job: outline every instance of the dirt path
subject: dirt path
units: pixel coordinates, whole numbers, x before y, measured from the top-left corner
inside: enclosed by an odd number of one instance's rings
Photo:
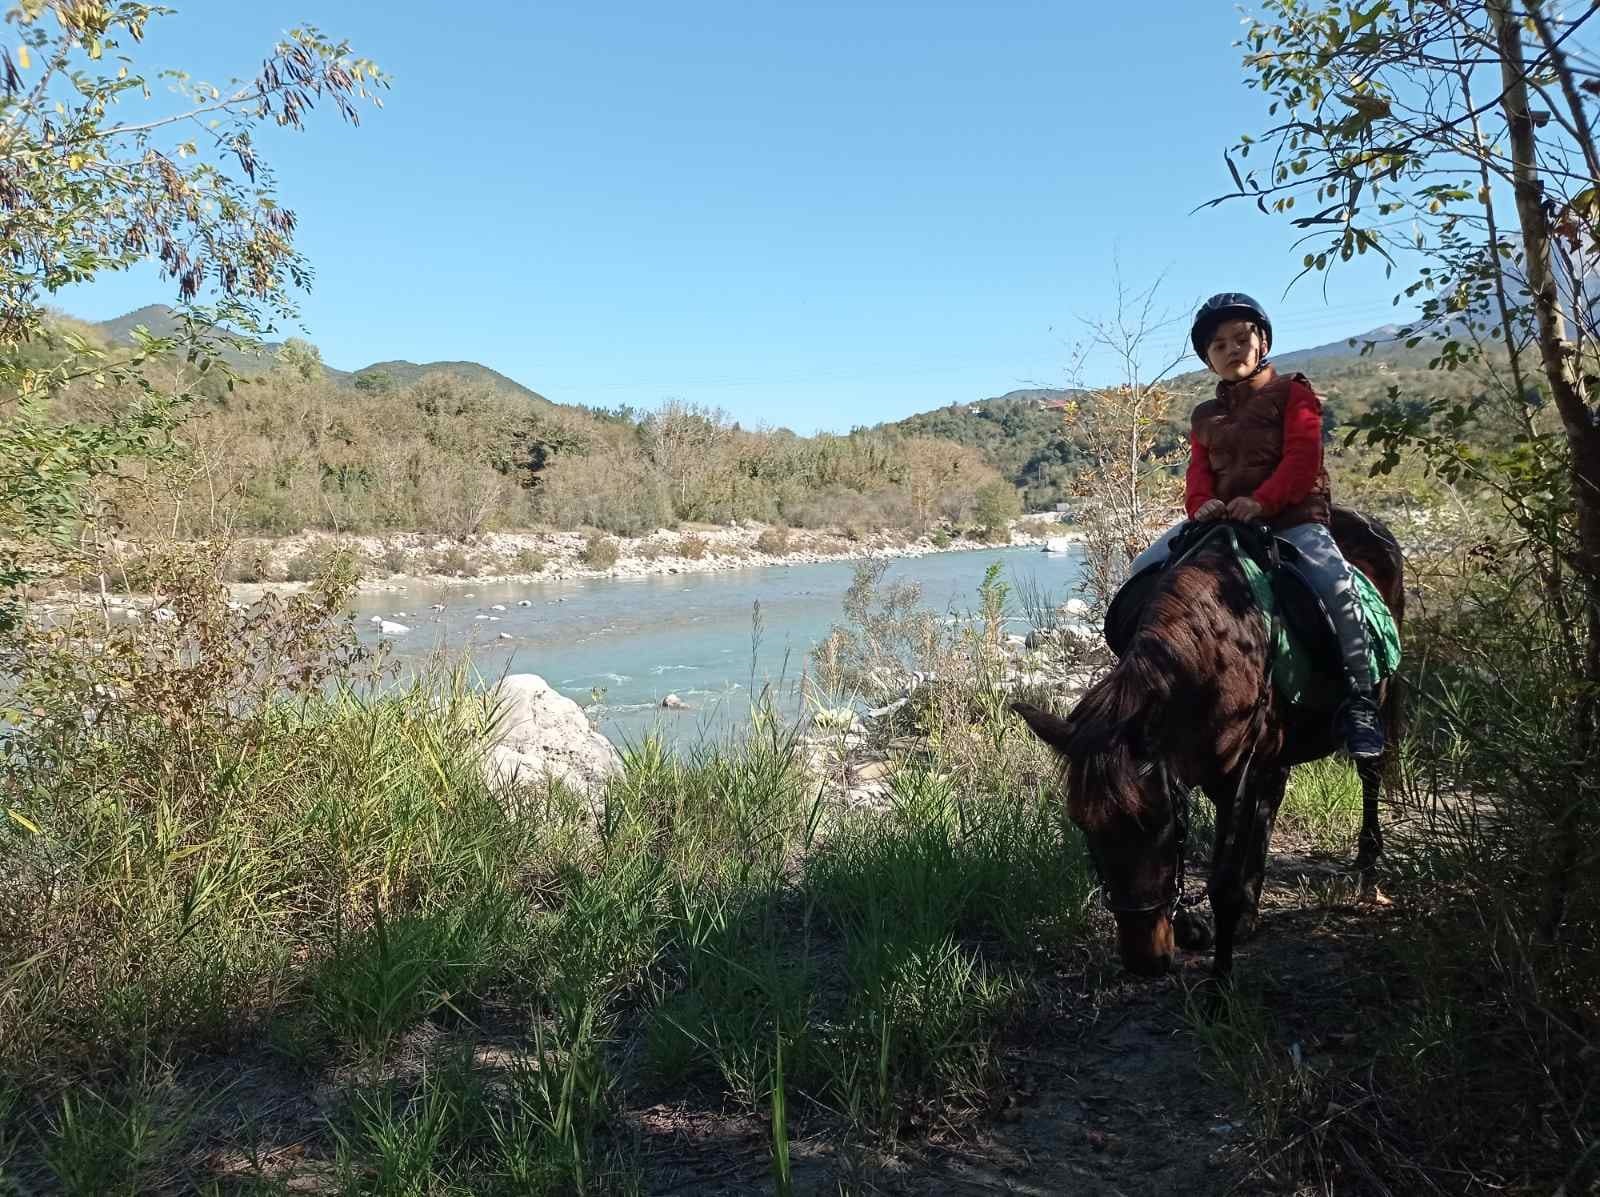
[[[1108,978],[1098,985],[1066,977],[1003,1051],[1002,1066],[1010,1086],[995,1113],[978,1120],[936,1123],[887,1152],[841,1145],[820,1128],[814,1138],[797,1128],[794,1156],[795,1192],[805,1194],[1090,1194],[1111,1197],[1153,1197],[1180,1192],[1197,1195],[1275,1191],[1269,1169],[1259,1169],[1252,1147],[1248,1101],[1215,1074],[1214,1062],[1192,1030],[1185,1008],[1205,997],[1208,961],[1190,957],[1173,976],[1154,983]],[[1240,984],[1263,1006],[1270,1037],[1287,1052],[1324,1056],[1359,1038],[1351,1019],[1363,985],[1373,980],[1365,955],[1385,912],[1354,904],[1339,862],[1314,859],[1292,842],[1273,854],[1261,928],[1235,957]],[[732,1195],[773,1192],[765,1120],[728,1118],[659,1106],[636,1115],[650,1194]]]
[[[795,1095],[790,1106],[794,1189],[797,1194],[1087,1194],[1111,1197],[1281,1192],[1253,1142],[1249,1098],[1232,1088],[1195,1032],[1188,1010],[1212,996],[1206,958],[1188,957],[1174,975],[1152,983],[1124,978],[1111,958],[1108,916],[1092,948],[1043,978],[1039,999],[1000,1046],[1000,1083],[983,1113],[930,1109],[902,1129],[896,1144],[841,1138],[841,1120]],[[1273,855],[1260,930],[1235,957],[1239,990],[1258,1006],[1274,1053],[1297,1053],[1317,1068],[1360,1045],[1356,1010],[1384,999],[1391,982],[1375,965],[1374,942],[1389,914],[1348,901],[1353,892],[1338,862],[1314,860],[1292,843]],[[244,1178],[257,1166],[295,1192],[332,1192],[333,1163],[327,1121],[341,1104],[345,1074],[328,1075],[308,1087],[305,1076],[265,1047],[190,1071],[189,1086],[226,1095],[211,1107],[199,1136],[219,1144],[193,1161],[194,1174],[214,1179]],[[637,1089],[617,1113],[607,1153],[653,1197],[772,1193],[769,1126],[766,1114],[729,1114],[712,1094],[675,1095],[660,1105]],[[413,1031],[391,1068],[415,1072],[460,1036],[429,1021]],[[480,1067],[524,1046],[522,1025],[509,1012],[502,1037],[487,1023],[469,1037]],[[1198,900],[1202,868],[1191,870],[1191,899]]]

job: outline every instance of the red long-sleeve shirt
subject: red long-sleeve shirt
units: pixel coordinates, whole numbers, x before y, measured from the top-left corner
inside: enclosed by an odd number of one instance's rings
[[[1320,402],[1314,391],[1297,381],[1292,381],[1283,414],[1283,448],[1280,463],[1270,476],[1251,495],[1261,505],[1264,518],[1271,518],[1284,508],[1305,498],[1316,482],[1322,459]],[[1215,497],[1215,477],[1206,448],[1190,434],[1191,454],[1186,473],[1185,508],[1191,519],[1206,502]]]

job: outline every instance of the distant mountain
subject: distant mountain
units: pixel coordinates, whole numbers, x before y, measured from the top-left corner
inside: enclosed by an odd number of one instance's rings
[[[164,304],[154,304],[145,306],[123,315],[94,325],[111,344],[131,344],[133,329],[142,325],[155,337],[176,337],[184,331],[184,325],[176,310]],[[254,349],[247,347],[224,346],[218,356],[242,375],[268,368],[285,343],[274,342],[254,342]],[[352,375],[325,365],[324,369],[327,377],[337,382],[348,382]]]
[[[539,393],[488,367],[473,361],[439,361],[424,363],[395,360],[375,363],[347,373],[324,364],[325,377],[340,384],[352,385],[362,376],[384,375],[396,386],[408,386],[428,373],[445,372],[544,404],[552,403]],[[134,328],[142,325],[153,335],[160,337],[176,336],[183,331],[183,325],[176,311],[167,305],[156,304],[145,306],[119,317],[92,325],[112,344],[130,344]],[[238,371],[248,373],[269,368],[283,346],[283,342],[258,342],[259,353],[243,349],[224,348],[221,357]]]
[[[1292,372],[1306,372],[1317,363],[1344,362],[1355,360],[1394,362],[1402,360],[1409,364],[1423,364],[1433,355],[1426,342],[1414,349],[1409,349],[1397,338],[1404,325],[1389,324],[1333,342],[1274,355],[1272,360],[1280,369]],[[1086,393],[1080,388],[1020,388],[956,408],[981,404],[1003,404],[1016,401],[1031,402],[1049,408],[1057,408]],[[1172,382],[1180,391],[1199,386],[1209,389],[1212,380],[1208,371],[1197,369],[1174,376]],[[1375,342],[1373,354],[1363,355],[1361,348],[1365,341]],[[914,421],[917,416],[905,418]]]
[[[175,336],[181,329],[181,323],[176,317],[175,311],[166,305],[155,304],[142,307],[117,318],[101,322],[95,325],[111,343],[126,343],[130,341],[133,330],[143,324],[152,335],[159,337]]]
[[[1026,505],[1037,510],[1065,498],[1082,452],[1061,419],[1060,407],[1088,392],[1066,388],[1025,388],[965,404],[952,404],[881,426],[903,434],[940,437],[977,448],[986,460],[1023,491]],[[1347,425],[1388,394],[1391,385],[1407,396],[1461,394],[1475,386],[1471,373],[1430,371],[1427,364],[1438,352],[1431,336],[1412,348],[1397,337],[1404,326],[1387,324],[1337,341],[1273,355],[1273,362],[1281,371],[1308,373],[1324,400],[1325,426],[1331,429]],[[1168,384],[1187,402],[1180,402],[1167,436],[1173,447],[1181,447],[1189,407],[1212,391],[1215,377],[1201,368],[1171,377]],[[1363,355],[1362,346],[1370,340],[1375,347]]]
[[[396,386],[410,385],[428,373],[443,372],[454,374],[471,381],[519,394],[540,404],[548,404],[552,402],[539,393],[480,363],[469,361],[438,361],[419,364],[404,360],[395,360],[375,363],[361,368],[350,375],[351,382],[380,375],[385,376]]]
[[[1009,391],[1002,395],[979,401],[984,403],[1018,401],[1029,401],[1050,404],[1061,404],[1084,392],[1069,388],[1027,388]]]
[[[1273,361],[1279,368],[1294,371],[1305,371],[1307,366],[1320,361],[1345,360],[1362,356],[1361,348],[1364,342],[1374,342],[1373,360],[1393,360],[1411,355],[1412,351],[1406,349],[1403,342],[1396,339],[1403,326],[1388,324],[1342,340],[1310,348],[1275,355]]]

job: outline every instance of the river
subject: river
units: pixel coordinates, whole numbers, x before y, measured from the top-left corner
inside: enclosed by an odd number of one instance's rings
[[[401,591],[359,594],[355,609],[364,642],[387,640],[403,674],[439,657],[467,658],[486,681],[508,673],[537,673],[558,691],[588,707],[595,722],[615,744],[634,743],[652,731],[681,747],[715,741],[738,730],[748,717],[751,690],[771,686],[782,710],[798,711],[798,684],[811,650],[843,617],[842,603],[857,565],[856,561],[757,567],[735,571],[636,578],[441,586],[414,585]],[[977,608],[977,588],[990,564],[1000,562],[1013,591],[1010,613],[1017,632],[1028,624],[1015,592],[1020,585],[1043,589],[1059,602],[1073,596],[1080,573],[1079,553],[1051,554],[1031,548],[998,548],[894,559],[884,579],[920,585],[924,608],[959,615]],[[373,617],[405,626],[409,631],[384,637]],[[659,705],[668,694],[676,694],[689,708],[669,711]]]

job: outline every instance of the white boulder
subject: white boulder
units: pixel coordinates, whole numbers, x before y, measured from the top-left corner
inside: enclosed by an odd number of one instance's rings
[[[496,714],[493,742],[484,756],[483,767],[487,784],[497,788],[555,780],[577,791],[596,790],[610,777],[621,771],[621,758],[614,746],[592,726],[583,711],[575,702],[553,690],[542,678],[531,673],[506,676],[489,694]]]
[[[408,626],[395,622],[387,620],[381,620],[379,624],[379,630],[382,635],[399,635],[407,633],[411,630]]]

